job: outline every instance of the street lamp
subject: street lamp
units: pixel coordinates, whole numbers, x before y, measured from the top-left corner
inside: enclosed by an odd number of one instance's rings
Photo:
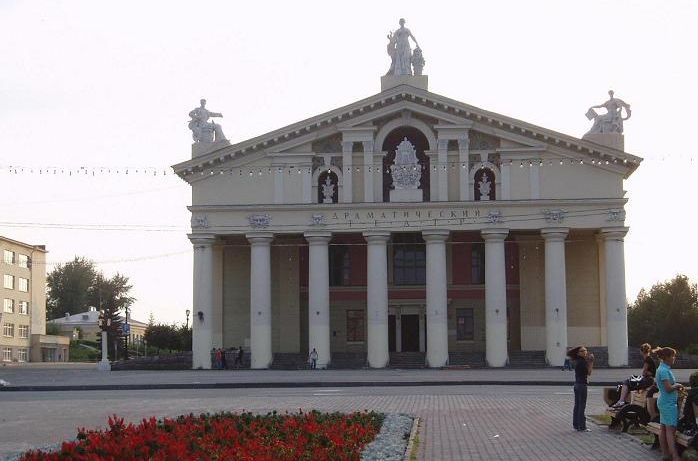
[[[191,313],[191,312],[188,308],[185,312],[186,314],[186,318],[185,329],[188,328],[188,320]]]
[[[97,368],[101,371],[110,371],[111,369],[110,363],[108,359],[108,339],[107,330],[111,325],[111,319],[107,317],[107,316],[104,310],[100,310],[99,321],[99,325],[101,329],[101,338],[102,358],[100,362],[98,362]]]

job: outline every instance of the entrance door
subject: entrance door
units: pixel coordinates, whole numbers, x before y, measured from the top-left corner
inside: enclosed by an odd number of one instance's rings
[[[389,348],[389,352],[396,352],[396,319],[395,315],[388,315],[388,332]]]
[[[419,352],[419,314],[403,314],[401,317],[401,350],[404,352]]]

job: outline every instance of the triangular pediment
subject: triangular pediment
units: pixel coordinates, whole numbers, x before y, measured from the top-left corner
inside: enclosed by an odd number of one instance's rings
[[[462,103],[431,92],[407,85],[400,85],[359,101],[238,143],[225,146],[173,166],[174,171],[182,178],[187,179],[189,175],[209,169],[233,167],[250,163],[268,154],[292,151],[300,146],[311,145],[313,152],[335,152],[341,149],[342,131],[370,129],[386,121],[408,115],[422,118],[441,127],[467,127],[474,133],[479,133],[483,136],[506,140],[511,144],[525,148],[556,153],[562,158],[576,159],[600,165],[609,165],[627,178],[643,159],[622,151],[560,133],[519,120]]]

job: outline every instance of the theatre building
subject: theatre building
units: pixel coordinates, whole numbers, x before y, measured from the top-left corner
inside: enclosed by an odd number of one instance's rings
[[[194,251],[193,368],[211,368],[211,348],[243,346],[251,355],[251,367],[258,369],[305,361],[312,348],[318,352],[318,367],[364,366],[378,368],[407,364],[434,367],[461,365],[499,367],[514,365],[522,357],[539,357],[542,364],[562,365],[567,348],[581,343],[607,351],[610,366],[626,365],[628,361],[624,249],[626,197],[622,182],[636,169],[642,159],[624,152],[622,129],[594,131],[579,139],[428,92],[426,75],[388,75],[382,78],[379,94],[233,145],[223,137],[221,127],[207,119],[218,115],[201,106],[191,112],[194,141],[192,158],[172,167],[192,188],[192,231],[189,235]],[[607,104],[607,122],[616,115],[612,98]]]

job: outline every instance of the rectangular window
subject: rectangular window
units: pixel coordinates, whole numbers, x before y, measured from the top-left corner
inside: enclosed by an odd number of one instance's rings
[[[399,233],[394,235],[393,242],[393,281],[395,285],[424,285],[426,282],[426,248],[420,233]]]
[[[351,270],[350,247],[343,245],[336,245],[330,246],[329,253],[330,286],[349,286],[351,283]]]
[[[14,324],[10,323],[5,323],[3,326],[3,336],[8,337],[14,337]]]
[[[470,340],[474,340],[474,317],[472,308],[464,308],[462,309],[456,309],[457,333],[457,340],[461,341]]]
[[[23,254],[19,254],[18,257],[18,266],[22,268],[28,268],[29,266],[29,258],[28,256]]]
[[[346,310],[347,342],[364,342],[364,310]]]
[[[14,277],[13,275],[5,274],[4,277],[4,288],[9,289],[14,289]]]
[[[474,243],[471,247],[471,284],[485,284],[485,248],[484,243]]]
[[[30,338],[29,337],[29,326],[27,325],[19,325],[18,328],[18,334],[19,338],[24,339]]]
[[[8,313],[14,313],[14,309],[15,303],[14,299],[10,299],[4,298],[3,312]]]
[[[29,303],[26,301],[19,301],[18,306],[19,307],[18,312],[20,314],[28,315],[29,313]]]
[[[17,352],[18,361],[21,362],[27,362],[28,360],[28,349],[24,348],[20,348]]]
[[[8,362],[12,360],[12,349],[10,348],[3,348],[2,353],[2,360]]]
[[[15,260],[15,255],[14,251],[4,250],[3,254],[4,258],[4,263],[9,264],[14,264]]]
[[[29,282],[29,280],[21,277],[19,277],[18,280],[18,290],[22,292],[28,292]]]

